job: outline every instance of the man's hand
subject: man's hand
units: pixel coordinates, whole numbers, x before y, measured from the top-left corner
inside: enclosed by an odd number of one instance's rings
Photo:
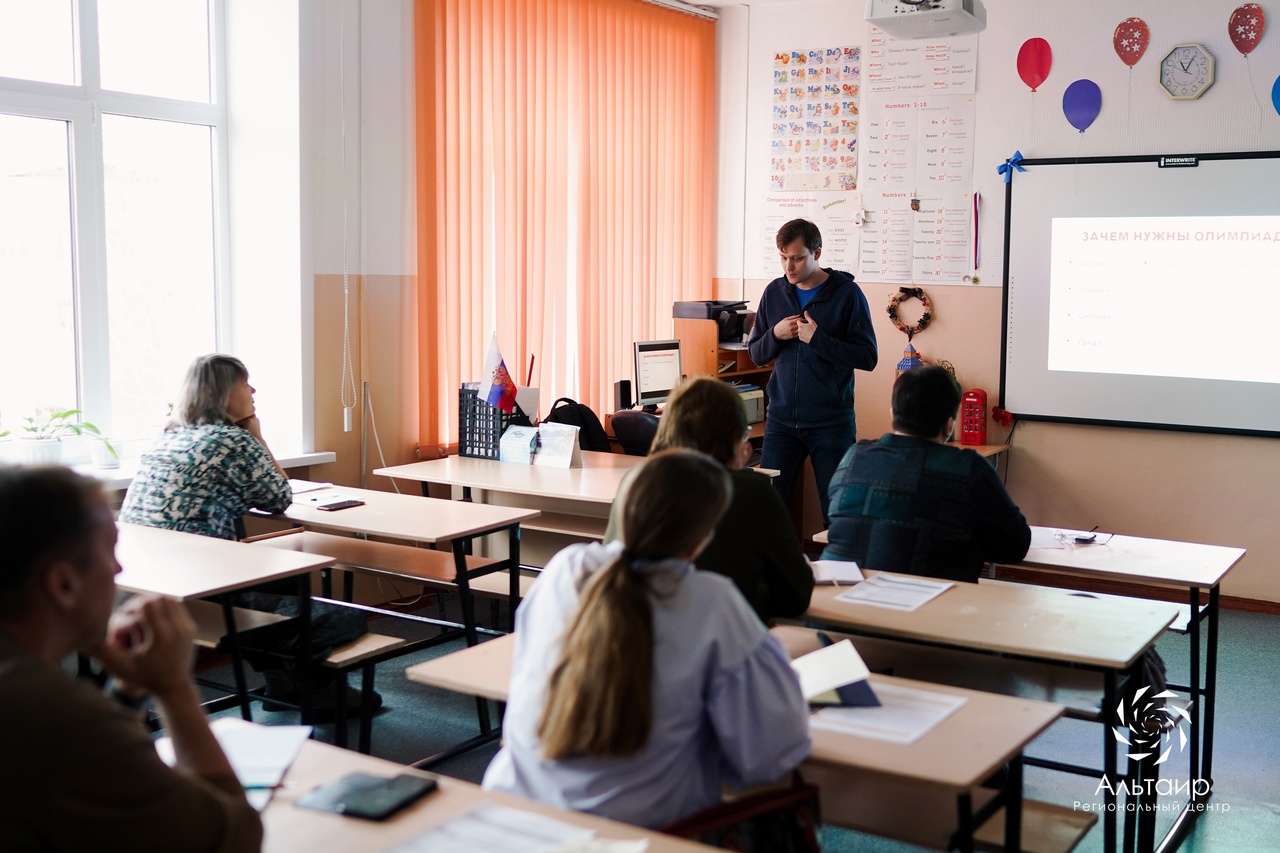
[[[794,339],[798,336],[798,326],[800,319],[799,315],[793,315],[783,318],[776,323],[772,331],[775,338],[782,341]]]
[[[797,320],[797,336],[804,344],[809,344],[818,328],[816,324],[812,319],[807,311],[805,311],[803,317]]]
[[[195,625],[185,607],[177,601],[155,597],[139,596],[130,600],[112,615],[105,639],[85,652],[98,659],[128,694],[153,693],[160,701],[184,690],[190,690]]]

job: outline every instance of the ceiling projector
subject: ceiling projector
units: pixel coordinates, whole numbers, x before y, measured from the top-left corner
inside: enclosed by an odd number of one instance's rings
[[[937,38],[978,33],[986,28],[986,12],[980,0],[867,0],[865,20],[894,38],[905,39]]]

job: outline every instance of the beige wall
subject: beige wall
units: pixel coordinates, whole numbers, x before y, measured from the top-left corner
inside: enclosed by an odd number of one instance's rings
[[[356,382],[356,409],[351,432],[343,431],[343,414],[340,400],[343,327],[343,286],[341,274],[315,276],[315,304],[316,446],[336,452],[338,462],[311,468],[311,478],[352,486],[361,485],[362,383],[368,380],[378,435],[388,466],[415,461],[418,431],[417,339],[414,300],[415,276],[370,275],[350,277],[350,343]],[[381,467],[372,428],[368,437],[368,469]],[[370,476],[368,487],[390,490],[390,483],[386,478]]]

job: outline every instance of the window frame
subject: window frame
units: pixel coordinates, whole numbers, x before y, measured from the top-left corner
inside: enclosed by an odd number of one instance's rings
[[[0,76],[0,113],[67,122],[68,136],[72,262],[77,407],[107,434],[112,432],[113,416],[110,395],[110,356],[106,256],[106,222],[101,115],[108,114],[210,127],[211,133],[211,178],[213,202],[213,292],[215,345],[225,351],[230,335],[228,130],[225,9],[223,0],[209,0],[210,101],[206,104],[102,89],[99,78],[97,0],[74,0],[72,20],[77,84],[69,85]],[[68,453],[69,461],[87,457],[87,447]]]

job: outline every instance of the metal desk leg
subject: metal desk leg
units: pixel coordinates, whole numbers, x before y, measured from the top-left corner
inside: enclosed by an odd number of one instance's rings
[[[455,571],[465,635],[468,648],[477,644],[477,638],[473,596],[469,586],[468,570],[466,565],[466,561],[469,539],[457,538],[452,541],[452,546],[455,559]]]
[[[956,848],[963,853],[971,853],[974,849],[974,823],[972,798],[969,792],[965,791],[957,795],[957,817]]]
[[[1202,716],[1204,730],[1201,777],[1209,783],[1211,793],[1212,779],[1212,755],[1214,728],[1214,711],[1216,695],[1216,685],[1220,600],[1220,590],[1217,585],[1209,590],[1209,602],[1207,611],[1208,629],[1204,694],[1205,703],[1204,712]]]
[[[1131,793],[1133,786],[1142,785],[1142,775],[1138,760],[1128,758],[1127,773],[1125,781],[1128,788],[1123,801],[1124,817],[1123,827],[1124,839],[1122,849],[1127,853],[1134,851],[1134,843],[1136,831],[1144,801],[1142,795]]]
[[[1199,609],[1199,588],[1191,587],[1189,591],[1190,611],[1190,618],[1188,626],[1190,657],[1190,666],[1188,686],[1192,705],[1190,709],[1191,718],[1190,722],[1192,735],[1190,744],[1189,767],[1189,778],[1194,781],[1200,774],[1201,760],[1201,740],[1207,715],[1202,711],[1202,704],[1206,699],[1206,692],[1200,688],[1200,659],[1201,621]]]
[[[244,664],[239,643],[233,607],[230,597],[223,595],[221,602],[228,645],[232,661],[233,678],[241,711],[242,718],[247,721],[253,721],[249,703],[247,687],[244,670]]]
[[[1104,853],[1115,853],[1117,838],[1116,794],[1117,768],[1116,747],[1110,726],[1102,725],[1102,731],[1104,762],[1104,777],[1108,783],[1104,796]],[[1116,671],[1108,670],[1104,676],[1103,715],[1111,713],[1117,704],[1117,686]]]
[[[508,563],[510,580],[509,595],[509,631],[514,632],[516,611],[520,601],[520,528],[517,523],[509,528]]]
[[[1157,811],[1159,807],[1157,790],[1159,777],[1159,766],[1156,762],[1158,755],[1158,751],[1139,761],[1143,789],[1138,798],[1139,809],[1137,817],[1138,835],[1136,849],[1142,853],[1151,853],[1154,849]]]
[[[1023,758],[1021,752],[1008,763],[1005,800],[1005,850],[1014,853],[1021,851],[1021,839],[1023,792]]]
[[[309,572],[298,576],[298,610],[301,623],[301,633],[299,641],[299,650],[295,658],[299,688],[300,720],[303,725],[311,724],[313,717],[313,667],[315,663],[311,650],[312,640],[310,579]]]

